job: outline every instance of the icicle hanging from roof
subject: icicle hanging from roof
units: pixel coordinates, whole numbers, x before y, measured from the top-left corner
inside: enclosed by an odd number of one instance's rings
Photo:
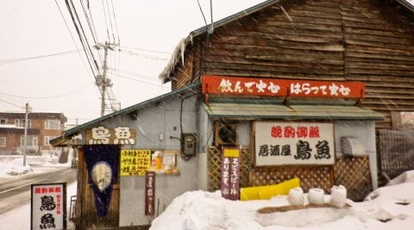
[[[159,76],[160,80],[164,81],[165,83],[167,79],[180,59],[181,59],[182,64],[184,67],[185,55],[185,50],[187,46],[189,43],[193,44],[193,37],[191,34],[185,38],[181,40],[174,50],[169,61],[169,62],[162,72]]]

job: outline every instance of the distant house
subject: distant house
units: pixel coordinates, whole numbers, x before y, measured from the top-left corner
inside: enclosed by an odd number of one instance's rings
[[[317,186],[328,192],[332,185],[341,184],[347,187],[349,199],[360,200],[379,185],[381,174],[389,174],[386,167],[404,165],[405,169],[414,169],[411,146],[396,143],[411,144],[412,138],[401,138],[400,134],[410,134],[403,125],[402,118],[414,112],[414,11],[402,1],[358,0],[269,0],[194,31],[178,45],[170,63],[160,77],[163,82],[171,82],[172,92],[129,107],[65,131],[60,137],[50,141],[55,146],[73,146],[78,153],[78,188],[75,223],[81,229],[102,229],[146,225],[178,196],[185,192],[198,189],[212,191],[220,190],[224,197],[232,199],[241,197],[240,188],[275,184],[297,177],[305,191]],[[111,199],[103,203],[102,194]],[[112,193],[105,192],[109,186]]]
[[[27,154],[34,155],[39,155],[53,151],[55,148],[49,144],[50,140],[60,136],[64,129],[65,123],[67,122],[67,118],[61,113],[43,113],[37,112],[28,114],[27,145]],[[25,113],[14,113],[0,112],[0,154],[4,155],[17,154],[22,154],[24,147]]]

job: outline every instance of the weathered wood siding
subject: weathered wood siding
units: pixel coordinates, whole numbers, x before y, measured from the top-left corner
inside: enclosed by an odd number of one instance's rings
[[[413,14],[409,15],[407,11],[401,10],[397,10],[398,4],[379,4],[379,1],[344,1],[340,8],[343,16],[344,32],[344,36],[346,44],[345,55],[345,60],[346,80],[364,81],[366,85],[366,97],[363,101],[363,105],[373,109],[386,115],[386,120],[383,122],[378,122],[376,127],[383,128],[388,128],[392,127],[391,111],[414,111],[414,18]]]
[[[243,17],[215,29],[209,40],[204,34],[195,38],[190,51],[186,50],[186,62],[175,75],[177,83],[173,89],[179,88],[190,82],[197,81],[202,74],[233,76],[266,77],[285,79],[298,79],[338,81],[363,81],[366,85],[366,97],[361,104],[385,115],[386,119],[377,123],[377,128],[392,128],[391,111],[414,111],[414,14],[403,8],[393,1],[367,0],[284,0],[248,16]]]

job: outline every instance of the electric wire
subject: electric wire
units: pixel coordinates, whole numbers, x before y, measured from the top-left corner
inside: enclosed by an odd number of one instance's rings
[[[78,89],[68,92],[61,94],[49,96],[44,96],[32,97],[34,96],[28,97],[27,96],[24,98],[31,99],[48,99],[64,97],[70,95],[77,93],[93,85],[94,84],[90,83],[89,84]],[[20,97],[22,96],[7,93],[1,92],[0,93],[1,94],[12,97]]]
[[[110,42],[110,38],[108,26],[108,21],[106,15],[105,11],[106,12],[104,3],[105,2],[101,1],[102,9],[104,13],[104,17],[106,26],[107,37],[109,44]]]
[[[117,22],[115,11],[114,5],[113,4],[113,0],[111,0],[111,2],[113,14],[115,27],[118,40],[118,44],[120,44],[119,32]]]
[[[81,2],[82,9],[86,20],[90,31],[90,33],[93,39],[95,45],[96,44],[98,43],[98,39],[96,34],[96,30],[93,24],[93,19],[90,9],[89,11],[90,17],[86,9],[83,1],[79,1]],[[98,51],[98,55],[101,62],[102,62],[102,58],[99,52]]]
[[[155,86],[159,86],[159,84],[148,82],[141,80],[131,77],[126,76],[125,74],[115,73],[114,74],[114,75],[119,76],[121,78],[136,82],[143,83],[149,85]]]
[[[134,50],[148,52],[161,54],[172,55],[170,54],[172,53],[163,51],[151,50],[139,48],[136,48],[128,46],[118,46],[121,48],[129,49]]]
[[[99,44],[98,43],[98,40],[97,33],[95,25],[93,18],[94,18],[92,14],[92,12],[89,4],[89,0],[87,2],[87,7],[89,14],[91,24],[90,28],[91,32],[91,34],[94,34],[96,38],[94,41],[95,41],[95,45]],[[98,55],[101,62],[102,62],[103,58],[101,54],[101,53],[98,52]]]
[[[207,25],[208,27],[207,21],[204,14],[203,10],[200,4],[199,0],[196,0],[197,2],[201,13],[205,24],[207,28]]]
[[[99,73],[99,69],[100,69],[97,63],[93,53],[91,49],[91,47],[82,25],[78,14],[72,0],[70,1],[73,8],[73,12],[75,15],[79,25],[80,30],[79,33],[82,32],[80,36],[81,38],[83,34],[83,39],[81,39],[82,44],[83,43],[86,42],[86,45],[84,45],[84,49],[86,49],[89,53],[92,59],[92,61]],[[84,38],[84,42],[83,40]],[[95,75],[96,77],[96,74]]]
[[[115,45],[116,40],[115,38],[113,24],[111,19],[109,5],[108,0],[104,1],[106,2],[106,11],[108,11],[104,13],[107,13],[109,20],[110,27],[111,33],[113,40],[112,44],[113,42]]]
[[[95,71],[99,72],[99,67],[96,65],[96,61],[95,63],[91,60],[84,43],[80,29],[79,29],[72,11],[71,4],[70,6],[69,0],[65,0],[66,5],[70,15],[73,23],[76,30],[84,52],[88,61],[88,63],[92,73],[96,81],[96,73]],[[94,64],[96,69],[96,70],[94,69]]]
[[[95,31],[92,26],[92,23],[90,17],[89,17],[83,1],[80,1],[84,15],[90,30],[91,30],[91,34],[95,44],[97,43],[97,37]]]
[[[86,72],[87,72],[87,67],[83,58],[82,57],[80,51],[79,53],[79,49],[75,41],[75,39],[72,33],[66,20],[58,3],[57,0],[55,0],[55,2],[57,6],[62,18],[69,33],[72,41],[75,46],[77,51],[78,51],[78,56],[79,54],[80,60],[81,60]]]
[[[0,99],[0,101],[1,101],[7,104],[14,106],[18,108],[22,109],[26,108],[24,106],[20,106],[15,104],[2,99]]]
[[[37,59],[45,58],[48,57],[52,57],[56,56],[69,54],[74,53],[79,51],[76,50],[71,50],[73,51],[68,51],[57,53],[43,55],[28,57],[21,58],[7,59],[0,60],[0,65],[4,65],[13,63],[17,62],[26,61]]]

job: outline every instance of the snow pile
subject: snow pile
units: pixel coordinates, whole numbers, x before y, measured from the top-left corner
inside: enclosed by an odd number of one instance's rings
[[[258,210],[265,207],[282,207],[291,205],[288,200],[289,196],[278,196],[268,200],[244,201],[231,201],[222,198],[219,191],[213,193],[202,191],[187,192],[173,201],[162,214],[153,221],[150,230],[165,230],[169,229],[180,230],[222,230],[226,229],[249,230],[283,230],[299,228],[303,230],[313,229],[336,230],[363,229],[371,230],[394,229],[412,229],[414,225],[414,182],[412,182],[414,171],[410,171],[392,181],[392,185],[380,188],[369,194],[364,202],[354,202],[348,199],[338,198],[331,199],[331,195],[324,195],[324,204],[339,202],[340,208],[334,206],[328,207],[319,207],[303,206],[303,208],[286,211],[277,211],[266,213],[259,213]],[[339,193],[334,196],[343,197],[347,190],[340,187],[332,187]],[[303,194],[304,205],[309,204],[309,194]],[[341,202],[346,202],[344,207]]]
[[[32,158],[28,157],[26,160],[26,166],[23,166],[23,157],[15,159],[11,161],[6,164],[0,164],[0,178],[7,178],[17,176],[27,175],[33,173],[42,173],[46,171],[50,171],[49,167],[50,168],[57,167],[70,167],[70,163],[61,164],[57,162],[57,156],[47,156],[43,157],[38,157]]]

